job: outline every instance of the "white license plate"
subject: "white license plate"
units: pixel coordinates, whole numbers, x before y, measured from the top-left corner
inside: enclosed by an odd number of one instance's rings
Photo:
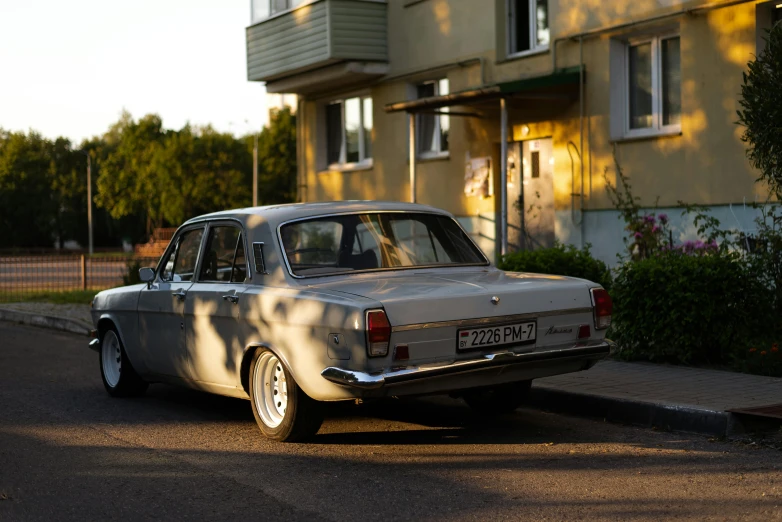
[[[519,323],[470,329],[465,329],[457,331],[458,347],[459,350],[481,349],[510,344],[531,344],[535,342],[536,336],[536,322]]]

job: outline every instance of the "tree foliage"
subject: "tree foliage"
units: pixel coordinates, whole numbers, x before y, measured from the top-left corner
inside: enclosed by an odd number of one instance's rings
[[[295,201],[297,168],[296,155],[296,125],[295,118],[289,107],[272,113],[269,126],[264,128],[259,137],[258,149],[259,163],[259,194],[258,199],[260,204],[282,203]]]
[[[782,127],[782,56],[782,25],[776,24],[766,35],[766,47],[753,61],[748,62],[748,70],[743,75],[743,83],[739,100],[738,123],[745,127],[742,140],[748,144],[747,156],[753,166],[760,171],[760,179],[768,183],[773,194],[779,199],[782,194]]]
[[[57,212],[57,201],[51,194],[52,144],[35,132],[29,134],[0,131],[0,226],[3,232],[0,236],[0,247],[15,246],[26,247],[44,244],[50,244],[53,239],[52,223]]]
[[[65,138],[49,140],[34,132],[25,133],[0,131],[0,224],[5,232],[0,237],[0,247],[62,246],[65,240],[73,239],[85,246],[87,241],[87,158],[75,148],[87,152],[91,156],[94,204],[93,225],[96,245],[118,246],[121,240],[143,241],[153,227],[175,226],[196,215],[231,208],[247,206],[252,202],[252,136],[237,138],[231,134],[218,132],[210,126],[198,127],[187,125],[179,130],[166,130],[159,115],[150,114],[136,120],[127,111],[104,134],[75,147]],[[294,115],[287,108],[274,114],[269,124],[259,135],[259,200],[262,205],[294,201],[296,191],[296,131]]]

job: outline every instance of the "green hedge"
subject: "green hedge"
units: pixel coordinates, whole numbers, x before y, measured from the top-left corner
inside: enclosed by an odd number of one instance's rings
[[[634,262],[620,266],[617,271],[612,292],[614,304],[613,326],[608,335],[619,344],[622,358],[689,364],[706,364],[738,366],[746,357],[747,349],[757,343],[763,345],[772,342],[774,318],[771,292],[739,257],[731,254],[686,255],[679,253],[670,253]]]
[[[550,274],[576,277],[586,279],[602,285],[605,289],[610,290],[612,283],[611,272],[605,263],[592,257],[588,245],[582,249],[578,249],[571,245],[566,246],[559,244],[552,248],[514,252],[502,257],[497,265],[500,269],[508,271]]]

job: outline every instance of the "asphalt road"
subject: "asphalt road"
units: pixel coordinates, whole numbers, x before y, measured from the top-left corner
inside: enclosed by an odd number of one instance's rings
[[[111,399],[101,387],[97,355],[86,348],[86,338],[0,323],[0,521],[151,519],[186,520],[486,520],[663,519],[782,520],[782,451],[743,443],[710,441],[703,437],[651,431],[523,409],[501,420],[486,423],[457,401],[447,399],[405,400],[358,407],[351,405],[333,407],[316,440],[309,444],[278,444],[261,438],[247,402],[154,384],[144,399]]]

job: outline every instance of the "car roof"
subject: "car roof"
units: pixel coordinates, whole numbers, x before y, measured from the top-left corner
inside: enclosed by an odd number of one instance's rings
[[[210,219],[235,218],[244,221],[250,216],[261,216],[265,221],[278,224],[289,220],[333,214],[372,211],[432,212],[450,216],[451,214],[443,210],[431,206],[412,203],[385,201],[336,201],[334,202],[297,203],[252,207],[228,210],[207,214],[190,219],[184,224]]]

